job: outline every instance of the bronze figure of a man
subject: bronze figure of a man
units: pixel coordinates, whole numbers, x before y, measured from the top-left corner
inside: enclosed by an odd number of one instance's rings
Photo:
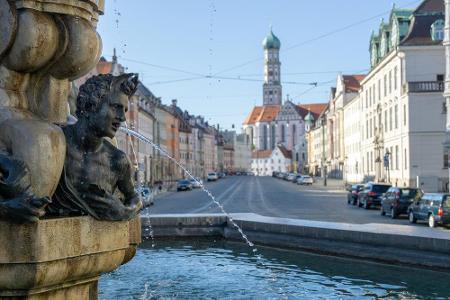
[[[126,74],[115,76],[109,74],[96,76],[89,79],[81,86],[77,101],[77,108],[76,113],[78,120],[75,124],[67,126],[63,128],[67,144],[66,156],[63,173],[56,191],[48,208],[49,214],[66,216],[75,215],[90,215],[99,220],[128,220],[136,216],[142,207],[142,203],[134,188],[131,163],[125,154],[104,138],[113,138],[122,123],[126,121],[126,116],[129,98],[135,93],[138,83],[137,74]]]

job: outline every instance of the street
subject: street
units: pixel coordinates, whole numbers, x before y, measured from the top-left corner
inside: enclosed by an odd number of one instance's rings
[[[206,183],[206,187],[224,207],[228,213],[254,213],[266,216],[313,220],[323,221],[353,223],[358,224],[372,223],[409,224],[406,216],[400,216],[397,220],[380,216],[378,209],[366,210],[347,204],[347,192],[332,186],[325,187],[317,183],[311,186],[300,186],[293,183],[270,177],[240,176],[232,176],[213,182]],[[220,209],[215,205],[205,192],[199,189],[185,192],[169,192],[162,195],[155,200],[155,204],[146,210],[151,214],[194,213],[219,213]],[[425,226],[423,223],[418,226]]]

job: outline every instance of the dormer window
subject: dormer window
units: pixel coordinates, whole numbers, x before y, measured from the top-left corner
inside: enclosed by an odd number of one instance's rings
[[[391,44],[394,49],[397,46],[399,38],[398,29],[399,31],[397,21],[393,21],[392,29],[391,40]]]
[[[442,41],[444,38],[444,24],[445,26],[444,20],[440,19],[436,21],[431,25],[431,31],[430,29],[431,36],[433,41]]]

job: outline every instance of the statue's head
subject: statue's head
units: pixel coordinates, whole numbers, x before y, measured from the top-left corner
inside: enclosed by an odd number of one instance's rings
[[[128,109],[128,103],[129,99],[136,91],[138,83],[138,78],[137,74],[130,73],[118,76],[114,76],[109,74],[94,76],[87,80],[80,88],[77,100],[77,105],[76,114],[79,120],[86,120],[90,130],[99,137],[108,137],[113,139],[122,122],[126,121],[126,113]]]

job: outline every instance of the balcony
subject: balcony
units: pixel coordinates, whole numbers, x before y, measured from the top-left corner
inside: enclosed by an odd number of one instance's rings
[[[442,81],[419,81],[417,82],[408,82],[408,88],[406,92],[413,93],[422,93],[439,92],[443,92],[444,90],[444,82]]]

